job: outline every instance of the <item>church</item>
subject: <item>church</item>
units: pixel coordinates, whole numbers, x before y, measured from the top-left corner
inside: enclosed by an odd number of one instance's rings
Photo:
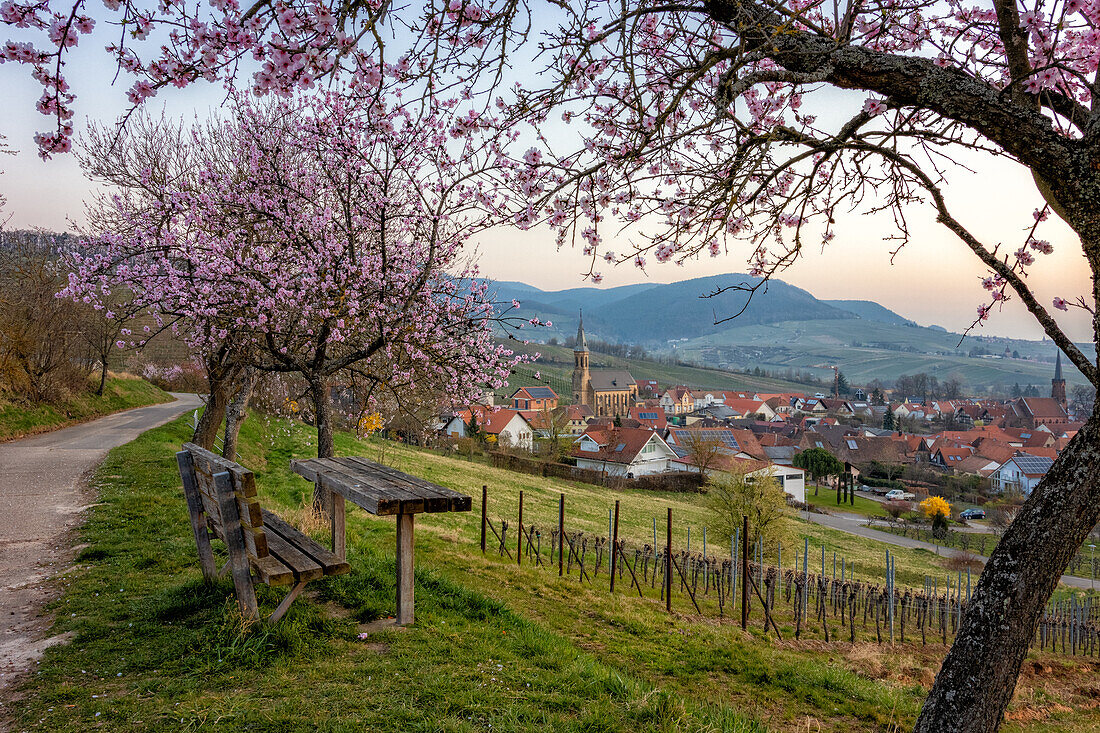
[[[589,367],[589,352],[584,332],[582,313],[574,349],[574,369],[572,375],[573,404],[589,406],[597,417],[629,416],[631,407],[637,402],[638,392],[637,383],[627,370],[599,370],[591,371]]]

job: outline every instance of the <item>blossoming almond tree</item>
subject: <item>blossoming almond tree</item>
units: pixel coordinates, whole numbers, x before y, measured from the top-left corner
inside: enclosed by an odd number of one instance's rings
[[[1095,283],[1100,283],[1100,110],[1096,103],[1100,63],[1100,5],[1068,2],[1030,3],[995,0],[987,5],[911,2],[710,0],[696,6],[595,2],[573,9],[545,43],[552,60],[552,83],[520,92],[520,114],[546,121],[553,113],[572,123],[580,143],[568,148],[549,138],[531,154],[546,159],[522,180],[538,190],[523,225],[548,219],[565,238],[579,234],[595,268],[599,258],[638,265],[722,253],[739,241],[746,243],[755,282],[740,286],[752,292],[800,256],[804,245],[826,245],[850,210],[893,214],[897,247],[909,243],[908,217],[922,203],[990,270],[974,324],[979,326],[1001,302],[1017,297],[1089,382],[1098,383],[1094,349],[1079,349],[1057,321],[1056,312],[1075,305],[1093,315],[1094,347],[1100,342],[1099,284],[1090,293],[1041,304],[1027,284],[1029,269],[1053,247],[1040,238],[1042,223],[1054,212],[1076,234]],[[916,725],[919,731],[984,731],[998,728],[1042,610],[1070,559],[1100,515],[1100,417],[1094,414],[1048,473],[990,559]],[[1008,247],[982,242],[950,208],[942,184],[962,156],[972,165],[996,154],[1028,169],[1036,184],[1036,211],[1022,216],[1020,241]],[[845,89],[863,92],[844,116]],[[610,239],[634,243],[626,251],[612,252]]]
[[[378,385],[412,384],[414,375],[427,374],[457,403],[477,398],[484,387],[500,387],[517,358],[494,340],[492,326],[497,318],[485,284],[469,278],[476,273],[462,267],[461,250],[467,235],[484,223],[496,204],[484,177],[497,157],[471,127],[457,129],[445,110],[417,115],[374,96],[356,100],[330,92],[259,109],[243,102],[223,130],[239,165],[204,165],[197,173],[197,185],[174,189],[169,181],[148,206],[133,209],[120,203],[120,215],[132,218],[123,234],[105,233],[98,242],[73,257],[74,272],[65,295],[94,301],[122,283],[160,319],[176,319],[178,331],[201,353],[231,348],[257,369],[301,374],[311,389],[320,457],[333,456],[332,386],[350,370]]]

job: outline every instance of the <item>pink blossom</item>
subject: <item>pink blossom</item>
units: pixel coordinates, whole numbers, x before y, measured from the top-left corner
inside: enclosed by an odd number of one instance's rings
[[[1057,309],[1064,311],[1068,311],[1068,303],[1064,298],[1060,297],[1055,297],[1053,300],[1053,306]]]
[[[870,115],[878,115],[884,113],[887,109],[885,102],[882,100],[874,98],[869,98],[864,102],[863,109],[864,112]]]

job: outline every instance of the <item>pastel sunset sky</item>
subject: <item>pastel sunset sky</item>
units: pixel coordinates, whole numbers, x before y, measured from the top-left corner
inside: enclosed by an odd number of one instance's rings
[[[824,252],[810,252],[781,277],[823,299],[871,299],[923,325],[937,324],[957,332],[969,327],[984,296],[979,280],[987,274],[974,255],[948,231],[935,223],[929,209],[915,206],[909,214],[913,241],[890,262],[894,244],[882,239],[893,232],[887,219],[853,215],[838,218],[837,237]],[[59,231],[84,221],[83,203],[92,188],[71,155],[44,162],[37,157],[33,132],[48,128],[49,121],[33,109],[41,89],[29,76],[29,69],[10,63],[0,65],[0,88],[4,89],[5,113],[0,119],[0,132],[17,155],[0,157],[0,192],[7,197],[7,228],[42,227]],[[955,169],[945,190],[954,212],[982,240],[1010,252],[1020,246],[1041,200],[1028,173],[1008,160],[967,159],[976,172]],[[519,280],[548,291],[590,284],[582,278],[589,265],[578,248],[557,251],[549,229],[531,231],[503,230],[484,235],[477,244],[482,274],[499,280]],[[90,119],[110,122],[125,109],[125,92],[131,82],[124,74],[112,85],[114,69],[101,49],[107,38],[98,29],[77,48],[68,65],[69,81],[78,93],[76,124],[78,135]],[[1054,295],[1072,299],[1090,290],[1088,270],[1074,235],[1052,216],[1037,235],[1055,244],[1054,254],[1039,257],[1028,278],[1041,303],[1049,308]],[[681,266],[651,264],[645,273],[629,264],[597,267],[604,275],[603,288],[645,281],[670,282],[701,276],[745,271],[747,249],[717,258],[704,257]],[[217,86],[198,85],[184,90],[166,90],[151,101],[151,112],[203,119],[219,106],[225,93]],[[1041,332],[1025,309],[1015,300],[990,318],[981,333],[1022,338],[1040,338]],[[1074,339],[1090,340],[1088,315],[1074,308],[1068,314],[1054,311]],[[625,252],[626,243],[611,248]]]

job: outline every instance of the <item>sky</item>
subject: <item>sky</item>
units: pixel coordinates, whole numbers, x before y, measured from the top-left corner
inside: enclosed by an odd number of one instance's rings
[[[882,217],[838,216],[837,237],[824,251],[809,253],[779,277],[823,299],[871,299],[923,325],[939,325],[959,333],[969,327],[985,294],[979,282],[987,273],[975,256],[945,228],[935,223],[929,207],[916,207],[910,212],[913,241],[891,261],[892,243],[882,240],[893,231]],[[49,128],[48,120],[33,109],[41,89],[29,76],[28,68],[9,63],[0,65],[0,82],[6,104],[0,130],[17,155],[0,157],[0,193],[6,197],[7,228],[42,227],[59,231],[84,221],[84,203],[92,190],[71,154],[42,162],[33,143],[34,131]],[[958,168],[950,173],[945,191],[953,213],[985,243],[1002,243],[1008,253],[1021,245],[1041,200],[1027,171],[1010,161],[984,158],[972,164],[973,172]],[[592,284],[583,279],[589,264],[578,248],[555,249],[553,234],[546,228],[526,232],[510,229],[486,233],[475,243],[482,274],[497,280],[518,280],[548,291]],[[92,120],[111,122],[126,108],[125,92],[132,82],[124,73],[112,86],[114,68],[101,50],[106,40],[102,25],[75,50],[68,67],[70,82],[77,93],[75,126],[78,133]],[[1071,299],[1090,292],[1089,272],[1077,240],[1054,216],[1038,233],[1056,246],[1053,255],[1040,255],[1027,280],[1048,310],[1055,295]],[[653,263],[644,272],[629,264],[601,267],[604,288],[641,282],[668,283],[700,276],[744,272],[748,249],[713,259],[707,256],[683,265]],[[163,90],[151,103],[152,112],[201,119],[218,109],[225,95],[220,87],[200,83],[184,90]],[[976,333],[1019,338],[1042,338],[1041,329],[1016,299],[994,315]],[[1073,339],[1090,340],[1088,315],[1074,308],[1070,314],[1052,311]],[[608,248],[625,252],[625,243],[611,243]]]

